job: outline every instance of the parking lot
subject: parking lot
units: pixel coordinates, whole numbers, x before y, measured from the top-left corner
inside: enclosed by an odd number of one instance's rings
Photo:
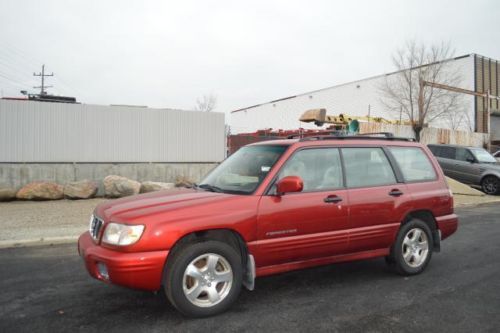
[[[243,290],[237,302],[230,311],[216,317],[194,320],[183,317],[170,306],[163,295],[137,291],[106,285],[90,278],[85,270],[73,243],[47,246],[0,249],[0,332],[27,332],[40,331],[63,332],[74,331],[147,332],[184,331],[323,331],[376,332],[399,331],[496,331],[500,321],[500,225],[498,204],[485,205],[458,209],[461,220],[459,231],[443,244],[443,252],[434,255],[430,265],[423,275],[407,278],[396,275],[389,271],[382,259],[326,266],[259,279],[253,292]]]

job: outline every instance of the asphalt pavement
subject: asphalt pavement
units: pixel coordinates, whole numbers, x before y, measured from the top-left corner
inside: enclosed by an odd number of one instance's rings
[[[255,292],[243,290],[237,302],[227,313],[206,319],[188,319],[176,312],[163,295],[131,290],[102,283],[89,277],[77,253],[76,244],[0,249],[0,332],[166,332],[259,331],[288,332],[301,331],[381,332],[400,331],[464,332],[498,332],[500,324],[500,204],[491,204],[457,209],[462,222],[457,233],[442,243],[442,252],[434,255],[424,274],[408,278],[396,275],[387,268],[383,259],[379,259],[326,266],[257,279]]]

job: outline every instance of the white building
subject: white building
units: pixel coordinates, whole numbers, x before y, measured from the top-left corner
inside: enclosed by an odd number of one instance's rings
[[[394,72],[318,90],[283,98],[268,102],[232,111],[230,117],[231,132],[236,134],[271,128],[276,129],[319,128],[312,124],[302,123],[298,120],[301,114],[308,109],[325,108],[330,115],[346,114],[356,116],[382,117],[388,119],[399,120],[400,116],[397,112],[390,110],[384,105],[380,87],[388,80],[393,79],[402,72]],[[458,72],[461,78],[460,88],[482,92],[489,90],[492,95],[500,95],[500,62],[475,54],[471,54],[442,61],[447,70]],[[434,127],[459,129],[486,133],[487,123],[485,116],[485,103],[483,98],[460,94],[460,99],[463,115],[457,127],[456,120],[443,118],[432,121],[429,126]],[[499,109],[499,101],[492,101],[491,109]]]

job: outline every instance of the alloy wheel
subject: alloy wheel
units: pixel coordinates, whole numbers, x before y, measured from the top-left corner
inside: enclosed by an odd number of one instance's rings
[[[226,298],[230,291],[233,281],[233,272],[230,265],[226,259],[220,255],[213,253],[207,253],[197,257],[189,263],[185,270],[183,277],[183,290],[186,297],[191,303],[199,307],[211,307],[219,303]]]
[[[411,267],[416,268],[420,267],[426,260],[429,253],[429,244],[427,235],[422,229],[418,228],[413,228],[408,231],[405,236],[402,245],[403,260]]]
[[[498,191],[498,184],[499,182],[497,178],[493,177],[488,177],[483,180],[483,189],[486,194],[496,194]]]

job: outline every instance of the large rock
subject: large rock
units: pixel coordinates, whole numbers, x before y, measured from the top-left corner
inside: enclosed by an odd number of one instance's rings
[[[141,183],[141,187],[140,191],[141,193],[145,193],[163,190],[166,190],[171,189],[175,187],[175,184],[173,183],[156,182],[150,181],[146,181]]]
[[[185,187],[189,188],[193,186],[195,183],[195,182],[188,178],[184,176],[178,176],[176,179],[175,186],[178,187]]]
[[[0,187],[0,201],[8,201],[15,200],[17,191],[15,189],[7,187]]]
[[[139,182],[128,179],[128,178],[115,175],[110,175],[104,178],[103,183],[106,197],[116,198],[139,194],[141,186]]]
[[[63,186],[55,183],[49,182],[34,182],[26,185],[19,190],[16,195],[17,198],[23,200],[55,200],[63,198]]]
[[[98,187],[96,183],[88,180],[84,180],[80,181],[72,182],[65,184],[64,189],[64,196],[71,199],[86,199],[94,197],[97,193]]]

